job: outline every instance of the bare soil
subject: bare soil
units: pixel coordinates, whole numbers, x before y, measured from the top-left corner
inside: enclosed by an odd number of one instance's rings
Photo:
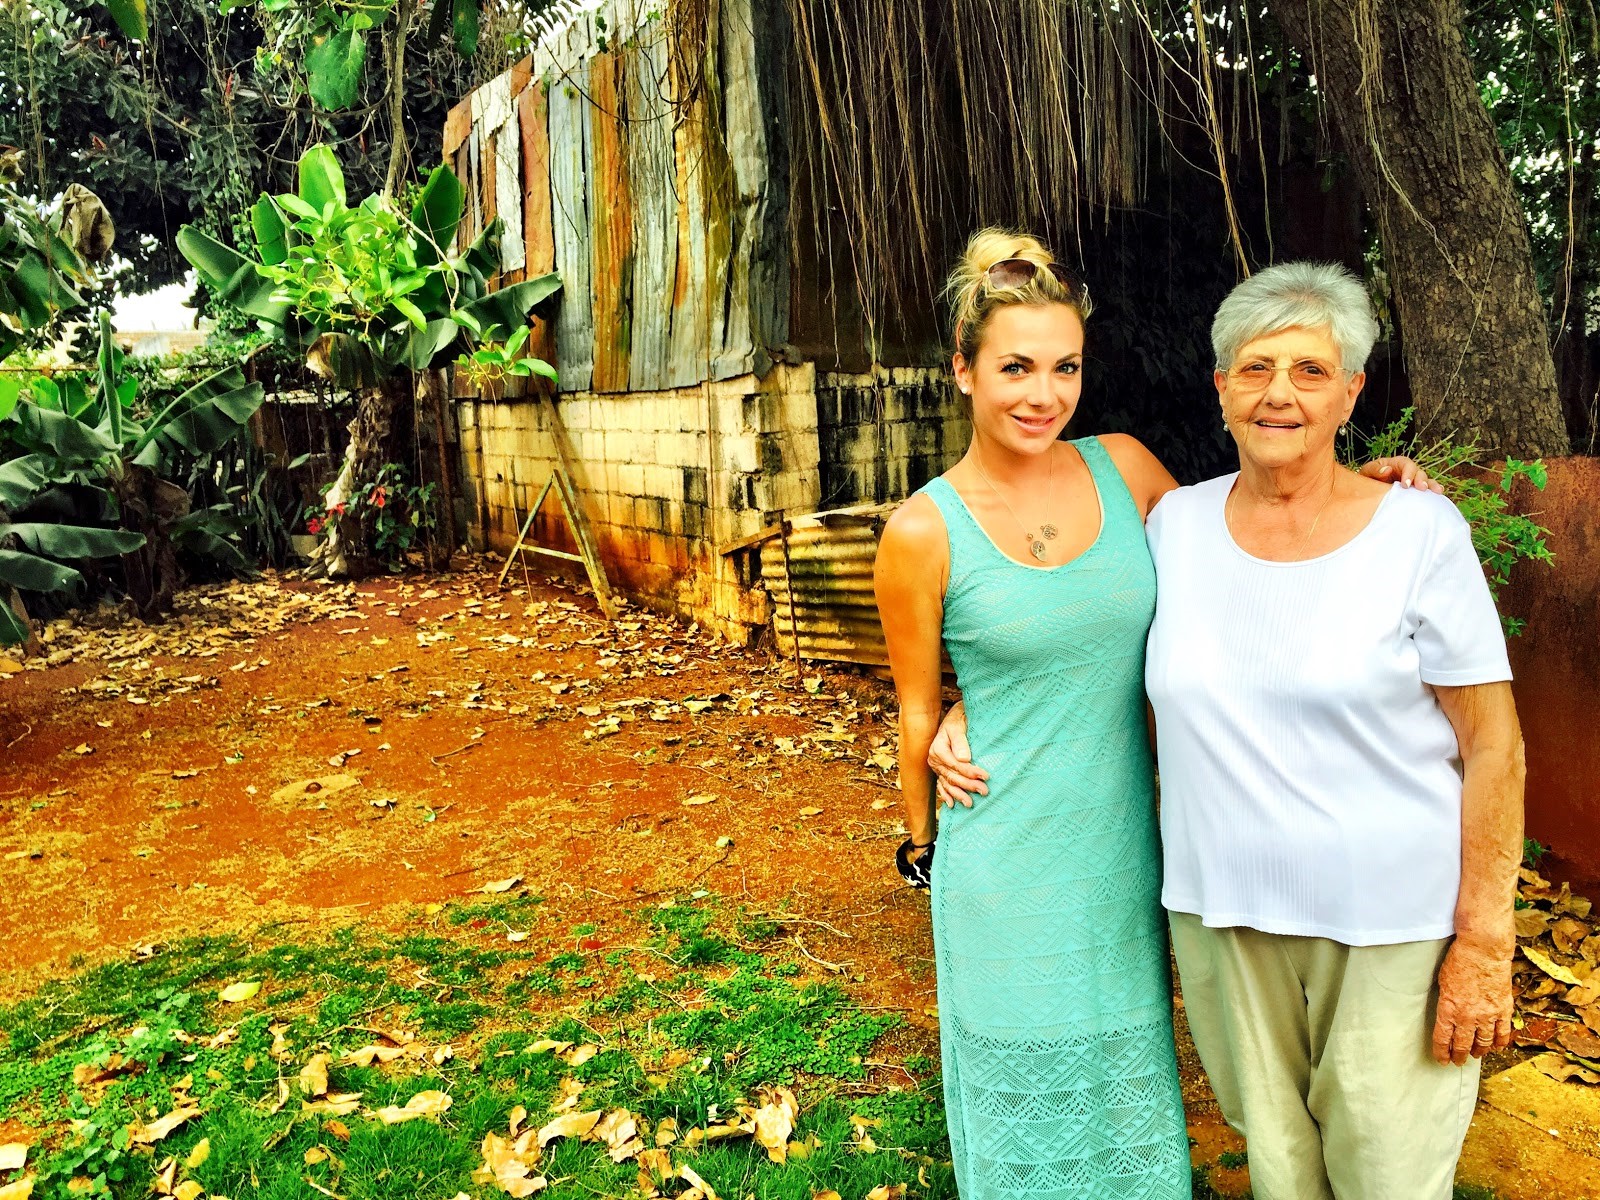
[[[439,906],[515,876],[543,900],[541,922],[551,927],[594,926],[581,950],[615,944],[643,908],[697,890],[756,912],[788,914],[783,928],[815,971],[843,982],[863,1005],[900,1012],[907,1023],[884,1053],[890,1074],[914,1054],[937,1058],[937,1018],[927,898],[901,885],[890,858],[903,830],[892,780],[893,694],[882,682],[848,671],[785,665],[639,609],[610,626],[585,595],[535,578],[496,592],[492,573],[474,568],[448,575],[337,585],[280,579],[189,590],[172,621],[147,629],[110,612],[52,624],[43,660],[0,659],[0,999],[16,999],[52,976],[195,933],[273,927],[288,937],[359,923],[399,932]],[[1482,1111],[1470,1178],[1508,1197],[1581,1200],[1556,1167],[1518,1149],[1532,1128]],[[1244,1144],[1222,1121],[1184,1028],[1179,1000],[1179,1054],[1197,1161],[1211,1163]],[[1213,1167],[1212,1184],[1224,1195],[1245,1194],[1248,1170]]]

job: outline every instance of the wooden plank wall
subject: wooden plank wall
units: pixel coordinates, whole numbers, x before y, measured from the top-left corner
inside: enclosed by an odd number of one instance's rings
[[[563,277],[562,301],[550,329],[537,329],[532,350],[557,364],[561,392],[657,391],[766,371],[788,339],[788,156],[784,115],[788,46],[783,0],[721,0],[708,37],[704,61],[674,70],[664,20],[648,17],[644,0],[612,0],[506,74],[486,84],[451,110],[444,128],[443,153],[463,180],[470,200],[457,245],[462,249],[498,216],[505,218],[499,285],[555,270]]]

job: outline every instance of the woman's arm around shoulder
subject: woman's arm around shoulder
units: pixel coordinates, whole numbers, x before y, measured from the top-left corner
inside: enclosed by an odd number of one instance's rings
[[[1154,454],[1137,439],[1125,433],[1098,434],[1098,439],[1113,461],[1138,507],[1142,519],[1146,517],[1161,498],[1180,485]]]

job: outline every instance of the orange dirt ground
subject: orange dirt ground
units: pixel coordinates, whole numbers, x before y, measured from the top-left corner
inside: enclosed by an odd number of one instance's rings
[[[492,574],[473,569],[450,575],[338,585],[267,579],[183,593],[178,618],[150,629],[109,614],[52,624],[42,660],[0,662],[0,999],[16,999],[50,976],[198,931],[273,929],[276,937],[359,923],[400,930],[427,905],[463,899],[489,882],[517,875],[546,902],[543,920],[595,923],[595,949],[658,900],[696,890],[768,913],[782,909],[798,953],[845,983],[863,1004],[900,1011],[908,1022],[884,1056],[937,1055],[937,1017],[926,897],[901,886],[890,859],[902,832],[892,772],[893,694],[883,683],[845,670],[794,669],[759,653],[735,650],[675,621],[633,609],[613,628],[586,597],[539,579],[496,592]],[[1600,1147],[1581,1146],[1484,1104],[1461,1176],[1513,1200],[1600,1199]],[[1181,1023],[1180,1056],[1197,1157],[1209,1163],[1244,1143],[1222,1123]],[[1247,1172],[1214,1168],[1215,1187],[1239,1195]]]

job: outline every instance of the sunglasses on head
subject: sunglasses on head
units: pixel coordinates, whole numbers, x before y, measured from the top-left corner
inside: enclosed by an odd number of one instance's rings
[[[992,290],[999,290],[1021,288],[1032,282],[1041,269],[1048,271],[1070,295],[1077,296],[1085,293],[1084,285],[1058,263],[1052,262],[1042,267],[1030,259],[1015,257],[1001,260],[990,267],[985,276],[986,285]]]

